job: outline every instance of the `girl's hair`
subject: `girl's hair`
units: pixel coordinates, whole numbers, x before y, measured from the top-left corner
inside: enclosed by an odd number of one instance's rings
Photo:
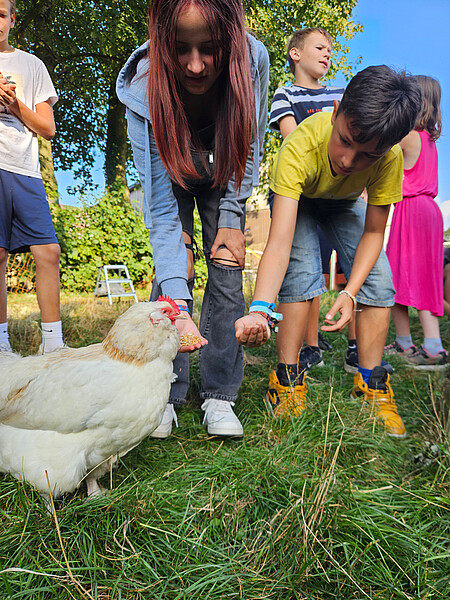
[[[222,71],[216,82],[220,87],[218,95],[219,106],[215,126],[215,169],[213,186],[225,187],[233,173],[238,190],[244,177],[246,162],[249,154],[254,120],[254,104],[243,9],[240,0],[152,0],[149,17],[149,65],[148,92],[150,116],[157,146],[162,162],[173,180],[185,187],[184,178],[199,178],[191,157],[191,135],[181,96],[181,88],[177,76],[180,68],[176,50],[176,27],[180,14],[193,5],[198,8],[209,27],[214,53],[214,66]]]
[[[428,76],[419,75],[414,77],[422,91],[423,104],[415,125],[415,130],[426,130],[435,142],[440,137],[441,133],[442,125],[440,104],[441,98],[441,88],[439,82],[433,78]]]

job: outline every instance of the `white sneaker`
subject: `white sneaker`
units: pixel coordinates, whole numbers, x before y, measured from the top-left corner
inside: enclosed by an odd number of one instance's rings
[[[150,437],[160,439],[166,439],[171,435],[172,431],[172,424],[174,420],[176,426],[178,426],[177,416],[174,407],[173,403],[168,403],[164,411],[162,419],[160,424],[150,435]]]
[[[229,436],[243,436],[243,428],[238,418],[234,413],[232,408],[235,403],[211,398],[204,401],[201,407],[204,411],[204,415],[203,424],[207,426],[207,430],[210,435]]]
[[[0,345],[0,352],[6,352],[11,353],[13,352],[11,347],[9,343],[5,342],[1,342]]]
[[[59,346],[50,352],[45,352],[44,349],[44,342],[41,342],[37,354],[39,355],[48,354],[52,352],[56,352],[63,349],[69,349],[70,347],[65,343],[64,343],[60,346]]]

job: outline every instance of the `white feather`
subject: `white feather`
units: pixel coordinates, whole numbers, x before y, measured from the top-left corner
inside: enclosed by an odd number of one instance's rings
[[[94,476],[98,477],[109,469],[109,458],[126,453],[159,425],[169,396],[171,383],[174,379],[172,364],[180,345],[177,329],[160,309],[171,309],[168,302],[142,303],[134,305],[118,319],[103,343],[77,349],[66,349],[46,355],[25,357],[2,352],[0,362],[0,470],[31,482],[41,493],[47,493],[46,470],[55,497],[74,490],[86,474],[94,468]]]

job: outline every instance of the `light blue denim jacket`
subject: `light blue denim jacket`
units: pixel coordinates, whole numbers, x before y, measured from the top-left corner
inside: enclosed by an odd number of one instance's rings
[[[172,190],[172,182],[158,154],[150,120],[147,91],[147,83],[148,59],[146,55],[147,42],[132,54],[119,74],[116,88],[119,99],[126,106],[128,133],[132,146],[135,165],[138,171],[144,193],[143,214],[152,245],[156,279],[163,292],[173,298],[187,300],[191,298],[187,285],[187,268],[186,253],[176,199]],[[235,188],[234,176],[230,177],[224,197],[220,201],[218,228],[240,229],[240,217],[242,216],[247,198],[251,195],[253,187],[258,185],[258,169],[263,153],[263,143],[267,120],[269,63],[268,54],[264,45],[247,33],[247,38],[256,112],[256,130],[251,146],[251,154],[247,160],[244,178],[239,193]],[[129,80],[133,68],[137,69],[135,75]]]

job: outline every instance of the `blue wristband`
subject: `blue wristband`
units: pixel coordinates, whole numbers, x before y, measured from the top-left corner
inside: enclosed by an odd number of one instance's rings
[[[187,306],[181,305],[179,304],[177,305],[178,307],[181,312],[187,312],[190,316],[190,312]]]
[[[249,310],[249,314],[252,312],[257,312],[267,314],[270,328],[271,327],[273,330],[276,324],[283,319],[283,314],[275,312],[275,304],[262,301],[253,301],[250,305]]]
[[[267,314],[271,314],[275,309],[275,303],[270,303],[263,301],[252,301],[249,308],[249,312],[256,311],[256,310],[266,312]]]

